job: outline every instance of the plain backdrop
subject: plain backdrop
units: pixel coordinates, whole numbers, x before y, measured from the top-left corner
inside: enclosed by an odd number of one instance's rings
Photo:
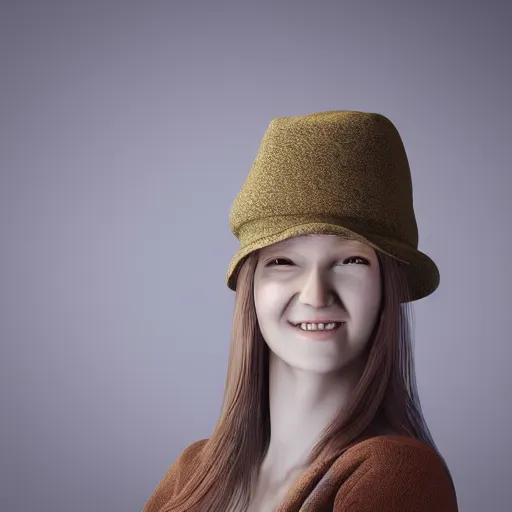
[[[411,167],[421,249],[439,265],[442,283],[433,295],[415,303],[416,327],[415,353],[419,391],[428,425],[454,476],[461,512],[504,512],[512,509],[512,445],[510,308],[512,304],[511,237],[511,7],[504,1],[231,1],[1,1],[0,22],[0,509],[11,512],[33,510],[53,512],[140,511],[166,470],[186,445],[210,435],[219,415],[226,371],[234,295],[224,283],[228,264],[239,244],[228,228],[229,209],[249,170],[264,133],[273,118],[330,110],[357,110],[382,113],[395,123],[404,141]]]

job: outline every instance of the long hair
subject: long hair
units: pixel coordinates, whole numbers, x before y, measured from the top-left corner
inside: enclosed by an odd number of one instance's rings
[[[193,511],[224,512],[228,510],[246,510],[251,498],[251,490],[270,441],[268,360],[269,350],[259,329],[253,296],[254,274],[258,259],[258,251],[254,251],[246,257],[239,270],[235,297],[229,359],[223,401],[219,419],[201,454],[201,463],[188,482],[175,497],[168,502],[161,512],[176,512]],[[382,297],[380,314],[366,349],[366,365],[346,407],[327,427],[312,451],[307,463],[311,464],[320,458],[334,460],[352,443],[370,432],[377,421],[382,421],[398,434],[415,438],[425,443],[436,451],[443,462],[454,489],[453,479],[443,457],[435,445],[423,415],[416,385],[413,348],[413,311],[407,284],[401,263],[377,250],[381,271]]]

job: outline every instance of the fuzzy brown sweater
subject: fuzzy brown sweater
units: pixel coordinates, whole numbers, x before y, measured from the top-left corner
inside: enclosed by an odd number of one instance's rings
[[[386,435],[365,439],[352,446],[331,463],[315,463],[297,479],[276,512],[458,512],[456,495],[441,459],[435,451],[425,444],[413,438],[395,435]],[[187,447],[164,475],[146,504],[142,512],[158,512],[179,491],[201,459],[201,450],[207,440],[203,439]]]

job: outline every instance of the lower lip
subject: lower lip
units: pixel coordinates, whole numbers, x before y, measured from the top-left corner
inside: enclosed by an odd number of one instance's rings
[[[301,330],[300,326],[295,326],[292,324],[288,324],[302,336],[308,339],[315,340],[326,340],[330,339],[336,335],[339,331],[346,323],[341,323],[341,325],[338,325],[335,329],[326,331]]]

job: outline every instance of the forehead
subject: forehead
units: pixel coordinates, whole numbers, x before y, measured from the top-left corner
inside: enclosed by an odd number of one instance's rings
[[[372,247],[357,240],[352,239],[347,236],[340,235],[308,234],[289,238],[275,243],[261,249],[261,252],[265,254],[277,251],[303,251],[319,249],[323,251],[334,251],[346,249],[354,250],[355,249],[371,253],[374,252]]]

